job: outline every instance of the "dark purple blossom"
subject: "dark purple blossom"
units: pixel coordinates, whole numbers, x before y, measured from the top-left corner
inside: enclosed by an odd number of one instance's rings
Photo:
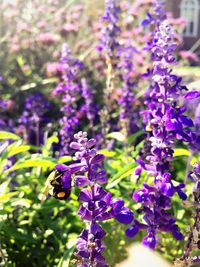
[[[194,124],[194,129],[195,135],[193,135],[193,141],[190,145],[190,150],[191,148],[192,153],[196,153],[197,151],[197,154],[200,150],[200,103],[196,102],[196,100],[193,104],[193,101],[189,101],[188,106],[193,107],[193,109],[195,105]]]

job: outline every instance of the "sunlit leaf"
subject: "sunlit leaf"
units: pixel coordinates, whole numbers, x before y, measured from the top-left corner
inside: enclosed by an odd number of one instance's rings
[[[4,131],[0,131],[0,140],[5,140],[9,139],[14,140],[20,140],[20,137],[13,133],[8,132]]]
[[[114,132],[107,134],[107,138],[112,139],[114,139],[120,142],[124,142],[125,140],[125,136],[120,132]]]
[[[116,154],[116,152],[104,149],[97,151],[102,154],[106,157],[111,157],[111,158],[115,156]]]
[[[174,155],[175,157],[182,156],[190,156],[191,154],[192,153],[188,150],[183,148],[176,148],[174,151]]]
[[[128,137],[128,143],[129,145],[133,143],[138,137],[142,135],[143,131],[139,131],[133,134]]]
[[[0,196],[4,195],[6,193],[8,186],[10,182],[10,179],[6,180],[8,181],[3,182],[0,186]]]
[[[56,164],[53,162],[49,160],[39,159],[29,159],[22,162],[18,162],[12,167],[5,171],[4,173],[7,173],[5,174],[12,172],[12,171],[25,168],[36,167],[48,168],[53,169]]]
[[[31,148],[31,146],[27,145],[21,145],[19,146],[14,148],[9,151],[8,155],[9,157],[14,155],[18,155],[17,154],[25,152],[30,150]]]
[[[20,199],[12,202],[12,206],[23,206],[27,208],[30,208],[32,201],[28,199]]]
[[[68,267],[70,262],[70,259],[73,254],[75,247],[75,245],[74,245],[68,249],[64,254],[57,266],[58,267]]]
[[[111,178],[107,186],[105,187],[108,189],[112,188],[117,185],[120,181],[128,176],[133,173],[134,170],[136,166],[136,163],[132,163],[128,164],[123,168],[115,175]]]

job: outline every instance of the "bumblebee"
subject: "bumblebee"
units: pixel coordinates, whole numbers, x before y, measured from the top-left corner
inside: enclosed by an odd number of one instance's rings
[[[44,192],[43,195],[42,201],[44,201],[48,195],[52,196],[57,199],[61,200],[65,200],[68,199],[71,193],[71,187],[64,187],[62,180],[62,178],[65,173],[66,172],[55,170],[51,172],[47,179]]]

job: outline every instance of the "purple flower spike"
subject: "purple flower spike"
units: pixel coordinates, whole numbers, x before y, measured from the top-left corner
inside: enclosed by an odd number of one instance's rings
[[[63,116],[60,120],[60,124],[61,128],[59,133],[60,141],[60,155],[65,155],[71,152],[69,145],[73,138],[74,133],[80,122],[77,114],[78,114],[77,110],[79,110],[78,102],[80,97],[81,91],[81,85],[77,78],[78,73],[82,70],[83,66],[79,60],[73,58],[72,54],[67,44],[63,44],[61,54],[60,63],[62,72],[62,76],[59,83],[53,92],[53,96],[58,96],[61,98],[62,106],[61,111]]]
[[[175,41],[173,29],[166,19],[166,13],[163,7],[163,1],[156,0],[154,7],[154,14],[148,16],[144,24],[150,24],[154,25],[155,29],[152,35],[152,39],[147,45],[146,50],[150,50],[153,64],[152,69],[148,70],[146,76],[150,77],[151,82],[150,86],[145,95],[146,110],[143,112],[144,122],[146,126],[146,137],[144,148],[141,152],[140,157],[137,161],[140,165],[139,169],[137,170],[136,174],[140,174],[142,170],[146,171],[148,175],[152,177],[152,183],[149,185],[144,183],[142,188],[133,193],[133,199],[137,202],[141,204],[139,211],[144,213],[143,218],[145,222],[143,229],[148,229],[148,233],[142,243],[152,249],[156,247],[157,236],[159,232],[170,232],[177,240],[181,240],[183,237],[177,225],[175,224],[176,220],[169,212],[172,202],[172,198],[176,192],[183,201],[187,198],[183,190],[184,186],[183,184],[174,185],[172,181],[173,178],[171,173],[174,149],[174,145],[177,140],[192,143],[198,142],[196,136],[190,127],[193,127],[193,121],[185,115],[186,108],[178,104],[186,87],[182,85],[182,79],[172,73],[172,67],[176,62],[174,54],[177,47]],[[186,99],[198,96],[199,92],[191,92],[185,95]],[[127,231],[131,237],[131,229],[133,229],[133,237],[136,231],[134,227]],[[139,226],[136,222],[132,226]]]
[[[73,136],[75,140],[71,142],[69,147],[75,150],[75,156],[78,162],[72,163],[68,166],[61,164],[57,165],[55,169],[63,173],[62,178],[63,188],[71,188],[72,177],[73,177],[75,186],[79,187],[83,187],[87,186],[87,188],[83,188],[79,193],[78,200],[81,204],[78,213],[81,219],[86,222],[87,226],[80,235],[77,241],[77,266],[95,266],[108,266],[102,254],[104,246],[101,240],[105,235],[105,232],[98,223],[100,222],[114,218],[119,222],[123,224],[130,224],[133,220],[133,212],[124,206],[124,201],[120,199],[113,199],[112,194],[106,191],[100,184],[107,182],[106,171],[103,169],[104,155],[98,153],[93,147],[96,143],[96,139],[87,139],[87,132],[79,132]]]
[[[24,140],[31,144],[38,146],[39,146],[44,143],[44,135],[42,129],[45,125],[51,121],[47,115],[47,113],[50,109],[50,104],[45,98],[43,94],[39,92],[37,92],[27,97],[25,103],[25,108],[22,114],[18,120],[18,126],[16,130],[18,132],[23,136]]]
[[[103,50],[109,58],[114,58],[116,53],[116,51],[119,46],[118,40],[117,39],[120,32],[121,31],[119,26],[118,25],[120,10],[119,5],[118,7],[119,0],[105,0],[105,13],[103,17],[102,16],[102,20],[106,22],[106,26],[102,29],[101,36],[101,41],[98,47],[98,50],[101,51]]]

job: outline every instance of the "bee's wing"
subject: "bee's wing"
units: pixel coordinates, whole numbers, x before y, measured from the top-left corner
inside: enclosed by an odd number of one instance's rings
[[[55,177],[55,171],[52,171],[48,177],[45,183],[45,185],[43,189],[41,195],[40,193],[39,199],[42,201],[40,202],[44,202],[46,199],[52,188],[51,183],[52,179],[53,181]]]

